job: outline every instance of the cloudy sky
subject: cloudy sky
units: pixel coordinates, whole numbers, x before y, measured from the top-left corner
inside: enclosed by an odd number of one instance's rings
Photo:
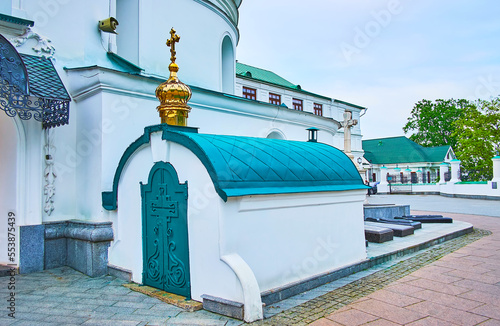
[[[237,58],[240,62],[271,70],[293,83],[301,85],[303,89],[367,107],[368,111],[361,121],[364,139],[404,135],[402,129],[415,103],[422,99],[434,100],[440,98],[488,98],[500,95],[500,0],[415,0],[243,0],[240,10],[240,39],[237,50]]]

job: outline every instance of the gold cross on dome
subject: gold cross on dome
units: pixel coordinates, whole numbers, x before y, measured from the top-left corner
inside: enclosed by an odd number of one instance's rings
[[[171,58],[171,62],[174,63],[175,63],[176,58],[175,43],[178,42],[179,42],[180,38],[179,36],[175,34],[177,32],[172,28],[170,32],[171,36],[171,38],[167,40],[166,44],[169,48],[170,46]]]

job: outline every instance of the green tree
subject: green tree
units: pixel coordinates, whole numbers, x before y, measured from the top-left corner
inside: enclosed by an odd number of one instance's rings
[[[416,103],[406,124],[403,128],[404,133],[414,132],[409,138],[419,144],[426,147],[449,145],[455,148],[457,142],[454,133],[455,127],[454,122],[463,117],[465,112],[472,104],[468,101],[464,99],[457,100],[453,99],[446,100],[437,98],[434,102],[424,99]]]
[[[479,100],[474,103],[475,105],[467,107],[465,114],[454,123],[455,129],[453,136],[457,141],[457,145],[455,149],[457,156],[461,161],[462,168],[468,172],[469,180],[479,181],[484,180],[491,180],[492,176],[492,157],[496,155],[500,149],[500,98],[498,97],[489,101]]]

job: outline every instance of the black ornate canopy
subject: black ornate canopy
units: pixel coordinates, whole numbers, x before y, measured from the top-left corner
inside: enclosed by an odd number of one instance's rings
[[[69,119],[69,106],[70,98],[50,59],[31,55],[19,54],[9,41],[0,34],[0,109],[4,111],[8,116],[13,117],[17,116],[23,120],[28,120],[32,118],[42,122],[43,128],[49,128],[67,124]]]

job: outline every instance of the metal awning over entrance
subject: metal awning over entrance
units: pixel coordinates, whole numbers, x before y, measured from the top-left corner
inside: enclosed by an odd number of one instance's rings
[[[13,117],[17,116],[24,121],[33,118],[38,121],[42,122],[43,128],[51,128],[67,124],[69,120],[69,103],[71,99],[62,82],[50,59],[18,53],[17,51],[7,39],[0,34],[0,109],[4,111],[8,116]]]

